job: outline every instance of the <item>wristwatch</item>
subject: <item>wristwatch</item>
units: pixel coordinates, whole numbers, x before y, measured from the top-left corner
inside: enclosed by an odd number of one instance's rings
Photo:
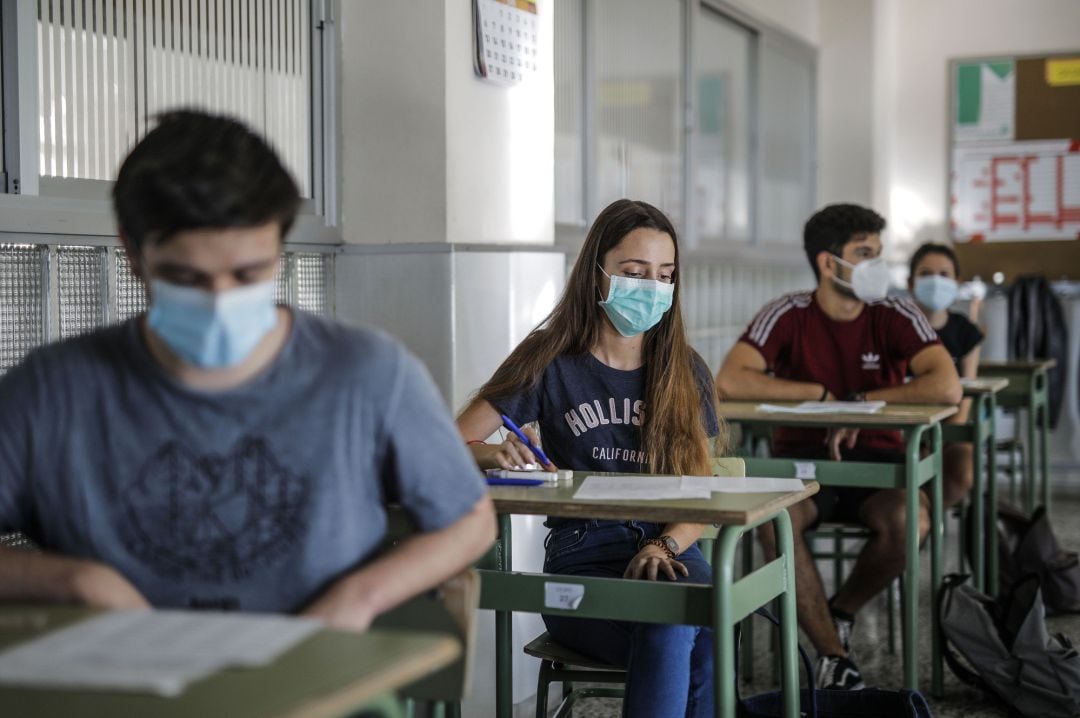
[[[661,548],[667,555],[669,559],[673,559],[680,554],[680,547],[676,540],[668,535],[664,535],[654,538],[643,539],[639,544],[639,550],[646,545],[655,545]]]

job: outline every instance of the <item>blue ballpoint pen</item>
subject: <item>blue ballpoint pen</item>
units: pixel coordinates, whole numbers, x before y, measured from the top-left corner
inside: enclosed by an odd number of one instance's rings
[[[517,436],[543,465],[548,466],[552,464],[547,456],[538,447],[534,446],[527,436],[524,433],[506,414],[500,414],[501,418],[505,426]]]
[[[547,483],[543,480],[535,479],[502,478],[487,477],[487,484],[491,486],[539,486]]]

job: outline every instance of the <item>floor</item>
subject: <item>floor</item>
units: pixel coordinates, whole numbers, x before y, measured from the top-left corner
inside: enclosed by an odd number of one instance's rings
[[[901,684],[900,656],[887,652],[887,614],[884,596],[867,606],[859,615],[853,642],[855,657],[868,685],[884,688],[899,688]],[[939,701],[927,696],[936,718],[1007,718],[1008,712],[993,700],[959,682],[945,666],[945,698]],[[1069,476],[1068,487],[1056,493],[1051,510],[1052,525],[1062,546],[1068,550],[1080,550],[1080,477]],[[751,695],[775,688],[771,685],[772,661],[767,630],[757,630],[755,634],[755,682],[741,687],[744,694]],[[591,699],[576,706],[573,713],[576,718],[616,718],[620,715],[621,701],[617,699]],[[1047,618],[1047,624],[1051,632],[1062,632],[1075,643],[1080,643],[1080,614]],[[929,634],[928,589],[924,589],[920,605],[920,655],[929,656]],[[947,527],[945,561],[945,573],[957,571],[956,538],[956,520],[949,520]],[[922,574],[921,587],[929,586],[929,567],[928,552],[924,549],[921,562]],[[927,660],[921,667],[921,680],[928,690],[931,663]],[[810,645],[804,640],[804,648]]]

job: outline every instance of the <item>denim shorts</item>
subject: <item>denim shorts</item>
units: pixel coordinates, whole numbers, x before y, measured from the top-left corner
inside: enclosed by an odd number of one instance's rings
[[[561,523],[550,531],[545,541],[544,573],[621,578],[629,562],[638,552],[638,546],[643,539],[660,536],[665,525],[648,522],[601,520],[587,520]],[[695,542],[675,559],[684,564],[690,573],[688,577],[679,577],[680,581],[711,584],[711,570]]]

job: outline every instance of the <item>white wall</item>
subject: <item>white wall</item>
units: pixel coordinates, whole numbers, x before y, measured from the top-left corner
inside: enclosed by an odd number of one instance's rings
[[[445,241],[446,202],[445,177],[446,171],[444,7],[437,2],[344,2],[340,4],[341,39],[341,199],[343,231],[345,242],[376,244]]]
[[[341,2],[342,46],[342,185],[343,229],[346,242],[369,244],[428,243],[554,243],[553,155],[554,132],[553,17],[549,0],[540,0],[541,40],[537,72],[514,87],[497,87],[474,76],[471,3],[454,0],[418,2]]]
[[[889,219],[890,256],[897,259],[907,256],[917,242],[945,238],[948,159],[948,60],[971,56],[1080,50],[1080,2],[1068,0],[819,0],[820,19],[819,112],[819,183],[821,203],[844,200],[870,203]]]
[[[540,46],[536,72],[514,87],[501,87],[479,80],[473,73],[472,15],[469,2],[446,0],[445,46],[446,220],[446,242],[554,243],[554,133],[553,0],[540,0]]]
[[[743,10],[753,17],[799,38],[812,45],[819,44],[819,30],[823,24],[819,16],[819,4],[823,0],[730,0],[731,4]]]
[[[820,41],[818,61],[818,141],[819,169],[817,188],[819,204],[846,201],[870,205],[873,200],[873,182],[871,157],[873,149],[873,98],[871,93],[873,68],[873,3],[866,0],[824,0],[820,7]]]

